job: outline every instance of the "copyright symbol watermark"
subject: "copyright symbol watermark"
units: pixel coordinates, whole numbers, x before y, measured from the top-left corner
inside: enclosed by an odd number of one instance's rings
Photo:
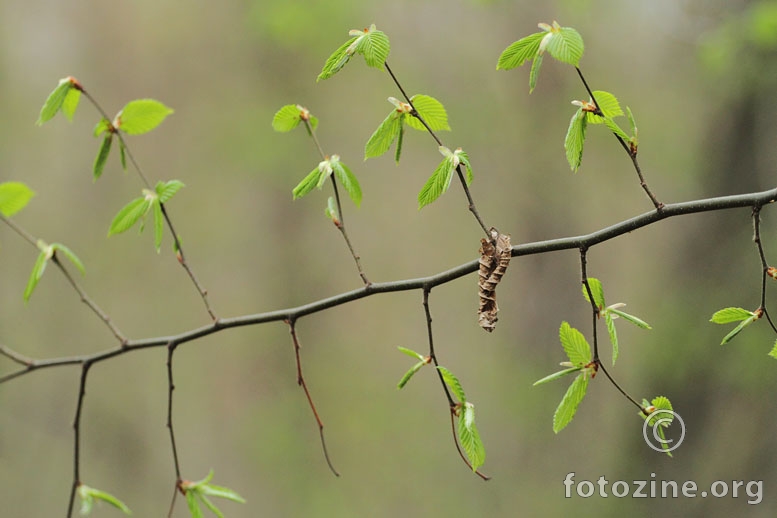
[[[680,415],[671,410],[665,409],[656,409],[644,420],[643,429],[643,437],[648,446],[656,451],[664,453],[670,452],[678,448],[682,443],[684,439],[686,430],[684,422]],[[666,438],[663,431],[667,427],[674,422],[678,423],[680,430],[680,437],[676,440]]]

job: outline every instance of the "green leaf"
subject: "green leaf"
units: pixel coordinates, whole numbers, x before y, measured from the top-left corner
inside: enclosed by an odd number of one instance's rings
[[[576,111],[571,120],[565,139],[564,147],[565,147],[567,159],[572,170],[576,173],[581,164],[586,130],[586,117],[581,107]]]
[[[459,148],[454,152],[454,156],[458,158],[459,162],[465,166],[466,170],[466,181],[467,185],[470,185],[473,179],[473,174],[471,164],[467,153],[460,148]]]
[[[119,140],[120,162],[123,170],[125,171],[127,170],[126,153],[126,149],[123,140],[119,139]]]
[[[307,175],[293,190],[293,199],[297,199],[309,193],[316,187],[319,182],[319,178],[322,174],[318,166]]]
[[[667,410],[673,410],[670,400],[664,396],[658,396],[651,401],[652,405],[656,407],[656,409]],[[670,422],[663,425],[665,426],[669,426]]]
[[[328,203],[325,211],[325,215],[332,220],[333,223],[338,226],[340,225],[340,221],[334,197],[330,196],[328,199]]]
[[[443,104],[436,99],[427,95],[419,94],[413,96],[411,99],[412,104],[416,111],[424,120],[433,131],[450,131],[450,127],[448,121],[448,116]],[[408,125],[414,129],[426,131],[424,125],[414,116],[404,118]]]
[[[223,514],[203,493],[198,494],[199,499],[203,502],[208,509],[219,518],[224,518]]]
[[[90,513],[95,499],[98,499],[104,501],[120,510],[127,515],[131,515],[132,513],[128,507],[116,497],[106,492],[81,484],[78,490],[79,496],[82,501],[82,505],[80,514],[85,515]]]
[[[94,137],[97,137],[111,128],[111,123],[107,118],[102,118],[95,126],[93,133]]]
[[[462,387],[459,381],[454,374],[444,367],[440,366],[437,366],[437,370],[439,371],[442,376],[444,381],[454,394],[459,402],[464,403],[466,402],[466,397]]]
[[[588,277],[588,285],[590,288],[593,295],[595,304],[598,309],[602,310],[605,306],[605,299],[603,291],[603,287],[600,281],[596,278]],[[586,286],[583,282],[582,287],[582,291],[585,298],[589,302],[591,302]]]
[[[402,130],[402,119],[406,118],[405,114],[400,113],[393,109],[391,112],[378,127],[367,142],[365,148],[365,160],[372,157],[377,157],[385,153],[390,147],[393,141],[398,138]]]
[[[27,283],[23,296],[24,301],[28,302],[34,290],[42,276],[46,268],[47,261],[51,257],[46,249],[41,251],[37,258]]]
[[[738,307],[728,307],[730,308],[725,308],[714,313],[710,321],[719,324],[724,324],[732,322],[745,320],[755,315],[755,313]]]
[[[151,202],[147,196],[142,196],[131,201],[120,210],[114,218],[109,229],[108,236],[124,232],[136,224],[142,218],[146,215],[151,206]]]
[[[626,114],[629,121],[632,135],[632,138],[630,139],[635,146],[638,145],[638,128],[633,115],[629,107],[627,105],[626,110]]]
[[[81,261],[69,248],[62,244],[58,243],[51,244],[52,252],[62,252],[75,267],[80,271],[82,275],[85,275],[85,267]]]
[[[356,206],[359,207],[362,199],[362,192],[358,180],[348,167],[343,163],[338,160],[336,162],[333,155],[332,162],[332,166],[335,174],[342,184]]]
[[[239,503],[244,503],[247,501],[233,490],[222,486],[218,486],[214,484],[207,484],[201,487],[202,493],[209,496],[230,500]]]
[[[102,174],[108,157],[110,152],[113,137],[113,133],[108,132],[105,137],[104,137],[93,165],[93,181],[99,179]]]
[[[443,194],[449,188],[452,178],[452,174],[455,167],[451,158],[446,156],[438,166],[432,175],[427,181],[419,193],[418,197],[419,209],[433,202]]]
[[[614,122],[611,118],[606,118],[602,119],[599,117],[594,116],[594,118],[598,118],[602,120],[603,124],[605,124],[608,128],[612,132],[616,135],[622,139],[627,142],[630,141],[630,137],[622,130],[618,124]]]
[[[468,402],[463,405],[458,424],[458,433],[459,441],[467,455],[474,472],[485,462],[485,449],[475,424],[474,406]]]
[[[421,360],[425,360],[425,357],[419,353],[416,352],[410,349],[399,346],[398,349],[401,352],[416,359]]]
[[[159,198],[158,198],[152,202],[154,219],[155,239],[155,246],[157,253],[161,253],[161,243],[163,238],[164,222],[164,217],[162,212],[161,205]]]
[[[74,115],[80,100],[81,92],[78,88],[70,88],[67,92],[65,97],[61,108],[63,113],[68,120],[72,122]]]
[[[552,57],[559,61],[576,66],[578,66],[584,50],[584,45],[583,40],[579,33],[574,29],[570,27],[562,27],[558,28],[554,27],[551,31],[552,36],[548,38],[545,49],[550,53]]]
[[[503,51],[498,59],[497,70],[507,70],[521,66],[527,61],[535,58],[538,54],[540,43],[547,33],[543,32],[538,32],[525,37],[511,44]]]
[[[605,312],[604,315],[606,325],[612,346],[613,346],[612,361],[613,367],[616,361],[619,354],[619,347],[616,329],[614,324],[614,320],[611,314],[611,310]]]
[[[289,104],[284,106],[278,110],[274,116],[272,123],[273,129],[278,132],[288,132],[292,130],[305,120],[309,122],[312,129],[316,129],[318,123],[318,119],[310,114],[309,110],[300,105]]]
[[[401,125],[397,139],[396,149],[395,150],[395,161],[398,166],[400,158],[402,147],[404,135],[404,126]]]
[[[130,135],[136,135],[145,133],[151,131],[164,121],[167,116],[173,113],[173,110],[158,101],[151,99],[142,99],[129,102],[117,115],[113,125],[118,129]]]
[[[187,504],[192,518],[203,518],[203,514],[197,502],[197,494],[192,491],[187,491],[186,496]]]
[[[167,182],[158,182],[155,187],[155,190],[161,203],[167,203],[181,188],[185,186],[181,181],[177,180],[171,180]]]
[[[562,346],[570,362],[577,367],[584,367],[590,363],[592,359],[590,347],[583,335],[577,329],[573,328],[566,322],[562,322],[559,332],[559,335]]]
[[[27,185],[21,182],[12,181],[0,183],[0,212],[6,217],[10,217],[22,210],[29,202],[35,194]]]
[[[644,321],[634,316],[614,308],[608,308],[608,312],[622,318],[635,325],[641,328],[646,329],[652,329],[650,325]]]
[[[624,115],[624,114],[616,97],[609,92],[596,90],[593,93],[596,103],[602,113],[604,118],[613,118]],[[604,122],[603,118],[591,112],[588,112],[588,122],[596,124]]]
[[[569,374],[580,371],[583,367],[572,367],[556,372],[545,377],[535,382],[532,386],[535,386],[553,381]]]
[[[424,361],[420,361],[413,365],[403,376],[398,383],[397,388],[402,389],[409,381],[415,373],[419,371],[428,362]]]
[[[50,94],[42,107],[36,124],[40,125],[52,119],[63,106],[70,90],[74,87],[74,83],[75,79],[71,77],[67,77],[60,80],[57,86]]]
[[[554,414],[553,421],[553,430],[556,434],[569,424],[573,418],[581,401],[582,401],[587,391],[588,379],[587,372],[583,370],[576,378],[570,386],[561,401]]]
[[[354,36],[343,44],[333,53],[329,57],[326,61],[324,66],[316,81],[327,79],[334,75],[345,66],[352,56],[355,50],[353,46],[359,36]]]
[[[767,354],[773,358],[777,359],[777,342],[776,340],[772,349],[772,350]]]
[[[376,30],[376,27],[373,23],[370,28],[365,31],[363,36],[359,37],[355,50],[358,53],[362,54],[368,66],[375,68],[382,69],[390,50],[390,45],[388,37],[382,31]]]
[[[534,58],[530,72],[530,94],[532,93],[536,85],[537,80],[540,68],[542,64],[543,56],[540,54]]]
[[[746,327],[751,324],[759,317],[755,314],[745,320],[741,321],[732,331],[725,336],[721,342],[721,345],[728,343]]]

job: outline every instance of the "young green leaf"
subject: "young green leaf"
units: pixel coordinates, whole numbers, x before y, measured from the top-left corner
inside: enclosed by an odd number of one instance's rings
[[[412,377],[416,373],[428,362],[425,361],[419,361],[410,368],[403,376],[398,383],[397,388],[402,389],[409,381]]]
[[[538,32],[525,37],[509,45],[501,54],[498,59],[497,70],[507,70],[521,66],[527,61],[534,58],[538,55],[540,44],[546,33],[544,32]]]
[[[767,354],[773,358],[777,359],[777,341],[775,341],[772,350]]]
[[[421,360],[425,360],[425,357],[419,353],[416,352],[407,348],[406,348],[399,346],[398,349],[401,352],[416,359]]]
[[[652,327],[647,323],[639,318],[619,310],[611,307],[607,309],[607,312],[622,318],[627,321],[641,328],[646,329],[652,329]]]
[[[619,354],[619,347],[616,329],[614,324],[614,320],[612,315],[610,311],[605,311],[604,316],[606,325],[612,346],[613,346],[612,361],[613,367],[616,361]]]
[[[538,54],[534,59],[530,71],[530,79],[529,77],[530,85],[530,94],[532,93],[536,85],[540,69],[542,64],[543,58],[542,54]]]
[[[336,226],[340,227],[340,220],[335,201],[334,197],[330,196],[328,200],[327,206],[325,210],[325,214]]]
[[[17,213],[24,208],[35,194],[27,185],[21,182],[12,181],[0,183],[0,213],[6,217],[10,217]]]
[[[630,138],[611,118],[602,118],[602,123],[606,125],[608,129],[623,140],[627,142],[631,140],[631,136]]]
[[[758,314],[753,314],[752,316],[742,321],[730,332],[725,336],[721,342],[721,346],[729,342],[745,328],[759,318]]]
[[[83,264],[79,258],[69,248],[62,244],[58,243],[53,243],[51,246],[52,250],[52,254],[58,252],[62,252],[63,255],[80,271],[82,275],[85,275],[85,268]]]
[[[556,434],[569,424],[573,418],[581,401],[582,401],[586,393],[588,384],[588,375],[586,370],[580,373],[569,387],[557,408],[554,414],[553,421],[553,430]]]
[[[578,367],[583,367],[589,364],[592,359],[590,347],[583,335],[577,329],[573,328],[566,322],[562,322],[559,332],[560,341],[564,350],[573,366]]]
[[[397,139],[397,142],[395,150],[395,161],[398,166],[399,163],[401,153],[404,135],[404,127],[405,126],[401,125]]]
[[[130,135],[136,135],[145,133],[151,131],[164,121],[166,117],[174,112],[174,111],[160,102],[152,99],[142,99],[129,102],[116,116],[112,126]]]
[[[95,499],[101,500],[117,508],[127,515],[131,515],[132,513],[128,507],[116,497],[106,492],[81,484],[78,488],[78,494],[82,504],[80,511],[81,516],[87,515],[91,512]]]
[[[330,160],[336,177],[342,184],[356,206],[360,206],[362,196],[362,192],[358,180],[348,167],[343,163],[338,160],[335,160],[336,154]]]
[[[462,405],[458,423],[458,438],[471,464],[473,471],[475,471],[485,462],[485,449],[475,424],[474,406],[471,403],[467,402]]]
[[[629,121],[631,130],[632,136],[629,140],[632,146],[635,151],[638,146],[638,128],[636,124],[635,119],[629,107],[627,105],[626,110],[626,114]]]
[[[42,276],[46,268],[47,262],[51,256],[51,251],[49,247],[48,249],[41,249],[41,251],[37,258],[32,270],[26,287],[23,296],[23,301],[28,302],[34,290]],[[39,241],[39,248],[41,248],[41,244]]]
[[[110,130],[112,127],[111,123],[107,118],[102,118],[95,126],[93,133],[94,137],[98,137],[103,133]]]
[[[377,157],[385,153],[390,147],[393,141],[398,138],[402,130],[402,122],[406,117],[405,113],[400,113],[396,110],[392,110],[371,136],[365,147],[365,160],[373,157]]]
[[[738,307],[728,307],[730,308],[725,308],[714,313],[710,321],[714,323],[721,324],[731,323],[732,322],[745,320],[755,315],[755,313]]]
[[[108,157],[110,152],[113,137],[113,133],[108,132],[105,137],[104,137],[93,165],[93,180],[96,181],[102,174]]]
[[[314,130],[318,124],[318,119],[310,114],[309,110],[300,105],[289,104],[284,106],[278,110],[274,116],[272,123],[273,129],[278,132],[289,132],[298,126],[302,121],[307,120]]]
[[[197,497],[197,493],[192,491],[186,493],[187,505],[192,518],[205,518],[198,504]]]
[[[456,376],[447,369],[441,366],[437,366],[437,370],[439,371],[442,376],[444,381],[454,394],[460,403],[466,403],[466,397],[462,387],[459,381]]]
[[[359,37],[354,51],[363,55],[368,66],[375,68],[382,69],[390,50],[390,45],[388,37],[381,31],[377,30],[375,24],[372,24],[369,29],[365,29],[363,36]]]
[[[68,120],[72,122],[75,112],[79,103],[81,94],[81,90],[74,88],[70,88],[67,92],[61,108],[63,113]]]
[[[359,36],[354,36],[343,44],[333,53],[329,57],[326,61],[324,66],[316,81],[327,79],[334,75],[345,66],[355,52],[353,45]]]
[[[122,168],[125,172],[127,170],[126,153],[126,147],[122,139],[119,139],[119,143],[120,161]]]
[[[597,90],[593,92],[596,103],[603,115],[602,117],[590,112],[587,113],[588,122],[596,124],[604,122],[603,117],[611,119],[619,116],[623,116],[624,114],[616,97],[609,92]]]
[[[181,181],[177,180],[171,180],[167,182],[158,182],[155,187],[155,190],[161,203],[167,203],[181,188],[185,186]]]
[[[313,170],[293,189],[293,199],[297,199],[311,192],[319,183],[319,177],[323,174],[318,166]]]
[[[412,104],[418,114],[428,125],[434,131],[450,131],[450,127],[448,121],[448,116],[443,104],[436,99],[430,96],[421,94],[416,94],[411,99]],[[415,117],[406,117],[405,120],[409,126],[415,129],[425,131],[426,129],[422,123]]]
[[[583,109],[579,108],[572,117],[565,139],[564,147],[565,147],[567,159],[572,170],[576,173],[581,164],[583,152],[587,122]]]
[[[120,210],[114,218],[109,229],[108,236],[124,232],[136,224],[139,220],[145,216],[151,207],[152,203],[148,196],[142,196],[131,201]]]
[[[52,119],[60,109],[62,109],[70,90],[74,88],[77,83],[74,77],[67,77],[60,80],[56,88],[50,94],[42,107],[36,124],[40,125]],[[72,109],[68,118],[72,119],[72,114],[75,109],[72,96],[68,106],[68,110]],[[77,106],[77,99],[75,102]]]
[[[152,202],[154,224],[155,234],[155,246],[157,253],[161,253],[161,244],[163,236],[164,222],[164,218],[161,207],[160,199],[158,198]]]
[[[588,277],[588,285],[590,288],[593,295],[596,306],[601,310],[603,310],[605,306],[605,299],[602,285],[600,280],[596,278]],[[582,292],[585,298],[589,302],[591,302],[585,283],[582,283]]]
[[[473,173],[470,161],[468,155],[461,148],[457,148],[454,152],[454,157],[458,158],[458,161],[465,166],[466,172],[465,176],[467,185],[470,185],[473,179]]]
[[[584,51],[584,44],[581,36],[575,29],[568,27],[559,27],[555,21],[550,29],[551,36],[546,39],[546,44],[545,48],[552,57],[559,61],[579,67],[579,62]],[[541,47],[540,52],[543,52]]]
[[[228,488],[214,485],[209,483],[213,476],[212,469],[209,474],[205,479],[195,482],[186,481],[180,485],[186,496],[187,503],[192,518],[203,517],[202,511],[199,506],[200,501],[213,513],[220,518],[224,518],[223,513],[206,497],[210,496],[226,499],[240,503],[245,503],[244,499],[234,491]]]
[[[455,168],[453,155],[450,150],[441,146],[440,149],[445,157],[425,184],[418,195],[419,209],[433,202],[443,194],[449,187],[452,179],[452,175]]]
[[[570,367],[561,371],[558,371],[543,378],[535,382],[532,386],[535,386],[553,381],[569,374],[580,371],[583,367]]]

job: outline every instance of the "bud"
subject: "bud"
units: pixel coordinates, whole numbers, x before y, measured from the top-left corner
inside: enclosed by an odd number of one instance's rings
[[[773,279],[777,280],[777,268],[773,267],[769,266],[766,271],[767,275],[771,277]]]

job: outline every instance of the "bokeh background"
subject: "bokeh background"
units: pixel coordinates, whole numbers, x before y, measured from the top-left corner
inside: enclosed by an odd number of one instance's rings
[[[332,80],[314,82],[326,58],[355,29],[374,23],[391,37],[390,63],[409,93],[433,94],[447,106],[453,133],[441,135],[448,146],[466,148],[476,171],[472,191],[485,220],[519,243],[587,233],[651,209],[625,154],[606,131],[591,127],[581,170],[573,175],[565,161],[563,140],[575,99],[586,97],[573,68],[546,59],[535,93],[528,94],[528,68],[495,72],[496,58],[507,45],[552,20],[579,29],[587,45],[581,66],[593,88],[611,91],[633,110],[640,127],[640,161],[653,191],[666,203],[774,187],[777,62],[777,3],[732,1],[360,1],[245,0],[237,2],[78,2],[0,1],[0,180],[24,180],[38,195],[15,220],[33,235],[70,246],[87,265],[83,286],[129,337],[141,338],[180,332],[209,323],[200,299],[172,254],[168,236],[158,256],[148,231],[105,238],[111,218],[143,185],[111,156],[103,178],[94,184],[90,169],[99,144],[90,132],[100,116],[84,101],[72,124],[60,117],[40,128],[34,125],[40,106],[59,78],[73,74],[112,115],[131,99],[153,97],[177,110],[151,135],[129,138],[132,151],[152,181],[178,178],[187,185],[169,205],[188,257],[220,317],[291,307],[361,286],[341,236],[323,215],[327,192],[292,202],[291,188],[321,160],[304,131],[276,135],[269,124],[276,109],[287,103],[305,104],[321,121],[318,134],[327,153],[338,153],[360,178],[365,197],[360,210],[346,203],[343,214],[370,280],[385,281],[429,275],[476,258],[481,234],[456,183],[441,200],[418,212],[415,195],[441,158],[431,138],[419,132],[408,133],[400,166],[389,155],[363,163],[363,144],[391,108],[385,99],[399,94],[388,76],[355,60]],[[673,460],[646,447],[636,411],[601,375],[595,379],[572,424],[554,436],[551,418],[568,382],[531,387],[564,360],[557,329],[564,319],[590,336],[590,310],[580,294],[578,254],[573,251],[514,259],[498,291],[501,313],[496,332],[487,335],[476,325],[476,276],[467,276],[431,292],[438,359],[457,374],[475,405],[492,481],[484,483],[461,463],[451,440],[447,403],[432,371],[423,371],[401,392],[395,384],[411,362],[396,346],[426,350],[426,332],[420,292],[376,296],[300,320],[305,375],[326,427],[329,451],[342,476],[335,479],[325,465],[314,420],[296,380],[289,330],[281,323],[225,331],[181,347],[175,357],[175,423],[184,478],[200,479],[213,467],[217,483],[236,489],[249,504],[223,503],[226,516],[532,516],[577,515],[774,516],[777,511],[776,362],[767,356],[775,337],[761,322],[723,348],[718,342],[729,329],[707,322],[723,306],[758,307],[761,272],[748,209],[673,218],[592,248],[588,273],[603,280],[608,302],[628,302],[628,310],[654,325],[648,332],[620,323],[621,357],[611,374],[637,399],[666,394],[685,420],[688,434]],[[175,479],[167,431],[165,350],[151,348],[98,364],[90,372],[83,418],[82,481],[120,496],[138,516],[165,516]],[[72,423],[78,387],[78,368],[43,370],[0,386],[0,516],[15,517],[63,516],[72,476]],[[5,227],[0,230],[0,342],[30,357],[87,354],[114,346],[114,339],[54,269],[49,271],[26,306],[21,296],[37,252]],[[565,497],[562,481],[569,471],[579,480],[693,480],[704,490],[715,480],[763,480],[763,502],[751,506],[752,497],[642,499]],[[777,214],[765,207],[763,233],[768,256],[777,263]],[[118,516],[115,510],[101,505],[93,516]],[[189,516],[182,499],[173,516]],[[15,367],[0,357],[0,373]]]

